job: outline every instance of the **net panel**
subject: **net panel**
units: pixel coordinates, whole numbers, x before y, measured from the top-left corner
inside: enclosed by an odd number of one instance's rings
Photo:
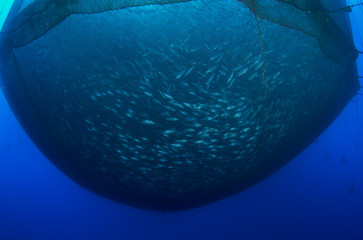
[[[33,2],[23,9],[14,20],[8,34],[13,47],[21,47],[37,39],[59,23],[72,14],[87,14],[131,7],[160,4],[167,4],[191,1],[189,0],[125,0],[123,1],[111,0],[38,0]]]
[[[343,65],[349,65],[354,62],[357,56],[357,52],[351,39],[350,25],[347,20],[346,11],[347,10],[345,1],[341,0],[330,1],[326,0],[237,0],[243,3],[256,15],[260,18],[288,27],[298,30],[317,39],[323,52],[331,59]],[[87,14],[131,7],[158,4],[165,4],[187,2],[192,0],[126,0],[122,1],[112,0],[36,0],[31,3],[22,9],[11,25],[7,35],[8,40],[1,40],[2,43],[10,43],[11,47],[7,46],[3,46],[4,52],[8,49],[24,46],[38,38],[69,16],[73,14]]]
[[[327,56],[333,60],[343,65],[349,65],[354,62],[357,56],[357,52],[351,39],[337,24],[330,16],[330,12],[324,8],[320,1],[281,0],[238,0],[245,4],[254,14],[263,19],[274,22],[281,25],[298,30],[315,38],[319,41],[320,47]]]

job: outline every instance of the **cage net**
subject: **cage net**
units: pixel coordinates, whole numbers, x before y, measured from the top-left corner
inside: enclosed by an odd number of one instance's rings
[[[1,74],[4,84],[3,90],[14,111],[33,140],[52,162],[74,180],[93,191],[117,201],[144,208],[168,210],[183,209],[200,206],[239,192],[264,178],[288,162],[317,137],[336,117],[358,91],[355,61],[359,53],[354,47],[350,26],[349,11],[362,7],[360,2],[346,4],[340,0],[167,0],[152,1],[36,0],[19,2],[6,24],[0,39]]]

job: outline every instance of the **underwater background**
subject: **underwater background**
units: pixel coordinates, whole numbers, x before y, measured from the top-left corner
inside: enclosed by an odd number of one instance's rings
[[[135,209],[103,198],[84,189],[63,174],[49,161],[45,158],[26,135],[13,115],[0,90],[0,240],[45,239],[340,239],[363,240],[363,99],[362,95],[357,95],[331,126],[313,143],[297,157],[281,169],[261,182],[237,195],[200,208],[186,211],[165,213]],[[352,26],[357,49],[363,51],[363,8],[359,6],[353,8],[352,17]],[[357,62],[359,74],[363,75],[363,60],[361,55]],[[0,4],[0,11],[5,12],[11,1],[2,0],[4,4]],[[349,4],[356,3],[350,0]]]

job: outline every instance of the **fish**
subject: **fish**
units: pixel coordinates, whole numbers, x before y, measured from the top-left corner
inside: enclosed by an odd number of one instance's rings
[[[311,7],[296,1],[292,5],[282,1],[237,1],[115,1],[101,0],[92,2],[92,8],[87,4],[79,4],[74,1],[45,1],[35,0],[16,16],[7,35],[11,54],[0,73],[7,98],[29,135],[46,155],[69,176],[94,192],[118,202],[141,208],[165,211],[183,210],[202,206],[237,193],[256,183],[282,166],[324,130],[356,92],[358,84],[355,77],[355,50],[351,50],[352,39],[336,25],[332,15],[305,9]],[[277,13],[294,9],[294,21],[286,17],[292,14],[268,15],[271,3]],[[305,31],[325,29],[329,19],[329,30],[318,33]],[[298,22],[315,21],[312,29]],[[286,25],[294,28],[286,31]]]

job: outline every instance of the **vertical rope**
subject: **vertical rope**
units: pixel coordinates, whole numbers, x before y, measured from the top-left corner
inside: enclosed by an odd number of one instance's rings
[[[270,129],[266,126],[270,124],[272,119],[268,120],[267,108],[268,104],[268,93],[270,89],[269,87],[267,78],[266,73],[266,65],[264,49],[261,26],[260,25],[260,21],[256,13],[255,4],[254,0],[252,2],[252,8],[250,8],[250,9],[253,14],[255,18],[257,28],[258,32],[258,36],[260,48],[260,52],[262,60],[263,65],[262,78],[264,82],[265,94],[265,96],[263,106],[263,119],[262,126],[265,130]],[[263,133],[259,139],[257,144],[262,148],[264,147],[264,144],[267,137],[268,132],[267,131],[263,131]]]
[[[268,81],[266,75],[266,66],[264,50],[263,40],[262,36],[262,32],[260,26],[260,22],[256,14],[254,14],[257,26],[258,31],[258,35],[260,46],[260,51],[263,63],[263,68],[262,77],[264,81],[265,91],[265,97],[268,93],[268,92],[270,89],[268,85]]]

